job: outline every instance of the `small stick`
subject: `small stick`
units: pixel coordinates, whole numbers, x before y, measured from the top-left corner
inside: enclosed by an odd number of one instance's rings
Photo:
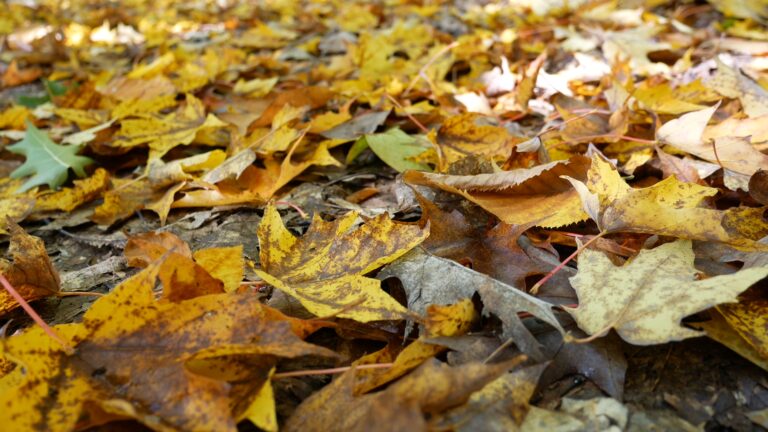
[[[608,232],[602,231],[584,244],[575,251],[568,257],[540,280],[531,288],[530,293],[535,295],[543,284],[551,278],[558,272],[570,261],[574,258],[586,248],[598,239],[602,237]]]
[[[325,369],[307,370],[303,370],[279,373],[275,373],[272,377],[273,380],[282,379],[292,377],[336,374],[343,373],[351,369],[383,369],[392,367],[395,363],[375,363],[373,364],[369,364]]]
[[[75,354],[74,348],[69,345],[58,333],[45,322],[11,284],[4,275],[0,273],[0,283],[19,304],[32,319],[35,323],[39,325],[45,333],[62,345],[65,352],[69,355]]]

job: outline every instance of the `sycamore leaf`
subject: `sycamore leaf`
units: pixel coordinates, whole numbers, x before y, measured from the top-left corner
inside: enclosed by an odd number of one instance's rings
[[[329,350],[301,342],[292,332],[288,323],[269,321],[256,298],[251,295],[223,294],[203,296],[175,303],[154,301],[153,286],[160,267],[154,263],[95,302],[85,315],[82,323],[56,326],[55,330],[76,350],[68,355],[59,344],[38,328],[32,328],[20,335],[3,339],[0,354],[22,364],[2,380],[4,391],[0,396],[0,421],[12,430],[72,431],[83,414],[96,414],[92,406],[116,416],[133,418],[156,430],[208,430],[235,431],[236,427],[230,405],[230,383],[193,372],[185,365],[192,361],[239,356],[295,357],[305,355],[333,355]],[[267,360],[267,371],[274,364]]]
[[[543,359],[539,344],[517,315],[522,312],[529,313],[563,333],[565,333],[551,309],[552,305],[511,286],[449,260],[433,256],[417,248],[385,268],[379,275],[380,278],[397,277],[401,282],[406,292],[409,309],[422,314],[430,304],[450,304],[464,298],[471,298],[477,291],[483,301],[485,315],[495,314],[503,321],[503,337],[513,339],[522,352],[536,359]]]
[[[16,289],[23,298],[30,301],[57,294],[60,289],[60,281],[58,273],[51,262],[47,254],[44,243],[40,238],[29,235],[17,224],[10,222],[9,226],[11,234],[9,252],[13,259],[12,262],[0,258],[0,271]],[[4,288],[0,293],[0,315],[19,306],[17,302]]]
[[[637,345],[659,344],[699,336],[702,332],[682,327],[681,320],[687,316],[722,303],[735,302],[738,295],[768,274],[768,267],[745,269],[732,274],[703,279],[697,278],[698,270],[693,266],[694,256],[690,241],[680,240],[648,250],[643,250],[631,261],[623,266],[616,267],[604,253],[587,249],[583,251],[579,261],[579,272],[570,280],[579,298],[579,307],[566,309],[574,318],[581,329],[591,335],[599,334],[614,328],[625,341]]]
[[[27,129],[23,140],[7,148],[10,152],[22,154],[26,157],[26,162],[11,173],[11,178],[22,178],[32,175],[20,188],[18,192],[24,192],[35,186],[46,184],[52,189],[56,189],[67,180],[70,167],[79,177],[85,177],[84,167],[93,162],[90,158],[76,155],[80,151],[80,146],[63,146],[55,144],[46,134],[38,129],[27,120]]]
[[[518,169],[496,173],[470,176],[445,175],[410,171],[405,173],[404,180],[410,184],[425,185],[460,195],[473,202],[508,224],[524,224],[533,223],[538,226],[547,227],[556,227],[584,221],[587,217],[582,208],[579,196],[568,181],[559,177],[566,175],[576,179],[585,179],[590,163],[589,158],[577,156],[567,161],[558,161],[540,165],[529,169]]]
[[[364,275],[396,259],[423,241],[428,236],[428,228],[413,224],[395,222],[383,215],[367,221],[357,228],[352,228],[359,215],[353,212],[341,217],[333,222],[325,222],[316,214],[307,233],[297,238],[284,226],[274,205],[269,205],[259,226],[260,259],[262,270],[257,270],[257,274],[267,282],[300,301],[305,308],[315,315],[322,316],[332,315],[344,310],[339,316],[366,322],[375,320],[400,319],[405,316],[407,310],[381,289],[379,281]]]

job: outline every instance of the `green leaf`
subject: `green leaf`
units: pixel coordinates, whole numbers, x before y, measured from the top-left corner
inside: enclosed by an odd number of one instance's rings
[[[398,128],[393,128],[383,133],[366,135],[362,138],[377,156],[388,165],[400,172],[410,169],[422,171],[431,171],[430,167],[426,164],[415,162],[409,159],[424,152],[427,148],[419,142],[417,138],[409,135]],[[358,147],[356,143],[353,147]]]
[[[63,96],[69,89],[63,84],[57,81],[42,80],[47,94],[40,96],[36,96],[22,95],[17,98],[17,104],[30,108],[35,108],[46,103],[51,101],[53,96]]]
[[[57,188],[67,180],[69,167],[80,177],[85,177],[84,167],[93,162],[89,157],[77,156],[80,146],[63,146],[55,144],[46,134],[27,121],[26,135],[23,140],[7,148],[11,152],[26,156],[26,162],[11,173],[11,178],[19,178],[31,176],[17,191],[21,193],[39,185],[46,184],[52,189]]]

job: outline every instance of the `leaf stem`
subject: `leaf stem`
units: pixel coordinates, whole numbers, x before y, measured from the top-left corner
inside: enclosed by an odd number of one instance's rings
[[[35,323],[39,325],[45,333],[62,345],[65,351],[69,355],[74,354],[74,348],[69,345],[58,333],[44,321],[21,295],[12,285],[3,274],[0,273],[0,282],[6,290],[19,304]]]
[[[279,373],[275,373],[272,377],[273,380],[282,379],[292,377],[320,375],[326,375],[343,373],[351,369],[383,369],[392,367],[395,363],[376,363],[372,364],[368,364],[325,369],[307,370],[303,370]]]
[[[551,271],[540,280],[531,288],[530,293],[535,295],[543,284],[547,282],[550,279],[558,272],[569,262],[573,259],[586,248],[598,239],[604,236],[607,232],[602,230],[600,233],[593,237],[577,249],[569,256],[559,264]]]

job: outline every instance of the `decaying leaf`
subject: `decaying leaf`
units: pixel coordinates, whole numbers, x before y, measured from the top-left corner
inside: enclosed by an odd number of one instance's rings
[[[8,225],[11,235],[9,253],[14,261],[0,260],[0,271],[25,300],[30,301],[53,295],[57,295],[60,289],[60,280],[59,275],[49,258],[43,242],[40,238],[29,235],[16,223],[9,221]],[[17,302],[4,288],[0,293],[0,315],[19,306]]]
[[[284,226],[274,205],[268,205],[258,230],[261,270],[257,270],[257,274],[270,284],[299,300],[306,309],[318,316],[326,316],[336,314],[363,322],[388,319],[403,319],[407,310],[381,289],[380,282],[364,275],[396,259],[423,241],[428,236],[428,228],[413,224],[395,222],[383,215],[354,228],[358,215],[351,212],[333,222],[325,222],[316,215],[307,233],[297,238]]]
[[[83,204],[96,199],[101,193],[107,189],[109,180],[109,175],[106,170],[99,168],[94,172],[92,176],[86,179],[74,181],[74,187],[70,188],[65,188],[59,191],[49,194],[41,196],[36,199],[34,211],[71,211]]]
[[[2,379],[5,390],[0,397],[0,403],[4,408],[0,417],[7,427],[18,430],[37,430],[66,431],[74,429],[81,416],[96,418],[108,413],[107,418],[131,417],[156,430],[235,430],[235,419],[230,407],[229,384],[218,379],[196,374],[185,367],[188,362],[235,355],[293,357],[304,355],[329,355],[330,351],[304,343],[294,336],[287,323],[271,322],[266,319],[257,300],[253,296],[233,294],[207,295],[176,303],[156,302],[152,290],[159,267],[153,264],[123,283],[109,294],[95,302],[81,323],[56,326],[55,330],[76,350],[68,355],[60,344],[37,328],[3,341],[0,353],[22,365]],[[41,407],[30,411],[31,406]]]
[[[522,312],[529,313],[562,332],[562,328],[551,309],[552,305],[536,298],[516,288],[469,269],[449,260],[433,256],[417,248],[386,268],[379,274],[379,278],[396,277],[402,282],[407,294],[409,310],[422,314],[429,304],[450,304],[464,298],[469,298],[477,291],[483,300],[484,308],[483,313],[487,315],[491,313],[499,317],[503,321],[504,337],[513,339],[523,352],[532,357],[539,359],[543,358],[539,345],[518,316]]]
[[[588,158],[577,156],[568,161],[559,161],[541,165],[528,169],[519,169],[498,173],[469,176],[458,176],[426,173],[411,171],[405,173],[404,180],[410,184],[425,185],[460,195],[477,204],[503,221],[509,224],[530,224],[545,227],[557,227],[585,220],[587,216],[582,209],[578,194],[562,176],[585,179],[590,163]]]
[[[591,335],[598,335],[614,328],[626,342],[638,345],[656,344],[699,336],[703,333],[681,326],[681,320],[687,316],[719,304],[736,301],[736,296],[767,275],[768,267],[745,269],[730,275],[723,275],[697,280],[697,271],[693,266],[694,255],[689,241],[679,240],[648,250],[644,250],[630,262],[620,267],[615,266],[605,254],[587,249],[582,252],[578,274],[570,280],[579,296],[579,307],[565,309],[573,316],[580,328]]]
[[[576,180],[570,179],[580,193],[586,209],[602,230],[609,232],[634,232],[664,235],[687,239],[715,241],[729,244],[747,250],[761,250],[766,246],[756,241],[768,234],[768,223],[762,219],[762,209],[750,208],[734,208],[724,211],[703,207],[703,200],[716,194],[717,189],[690,183],[682,183],[674,177],[669,177],[649,187],[636,189],[630,187],[610,164],[595,154],[586,185]],[[696,224],[690,224],[690,220],[697,220]]]
[[[284,430],[289,431],[325,431],[331,429],[356,431],[427,430],[425,414],[436,414],[460,405],[469,399],[472,393],[479,390],[511,368],[517,361],[489,365],[474,363],[452,367],[431,359],[412,373],[380,392],[355,397],[352,392],[355,370],[349,371],[304,401],[287,421]]]

